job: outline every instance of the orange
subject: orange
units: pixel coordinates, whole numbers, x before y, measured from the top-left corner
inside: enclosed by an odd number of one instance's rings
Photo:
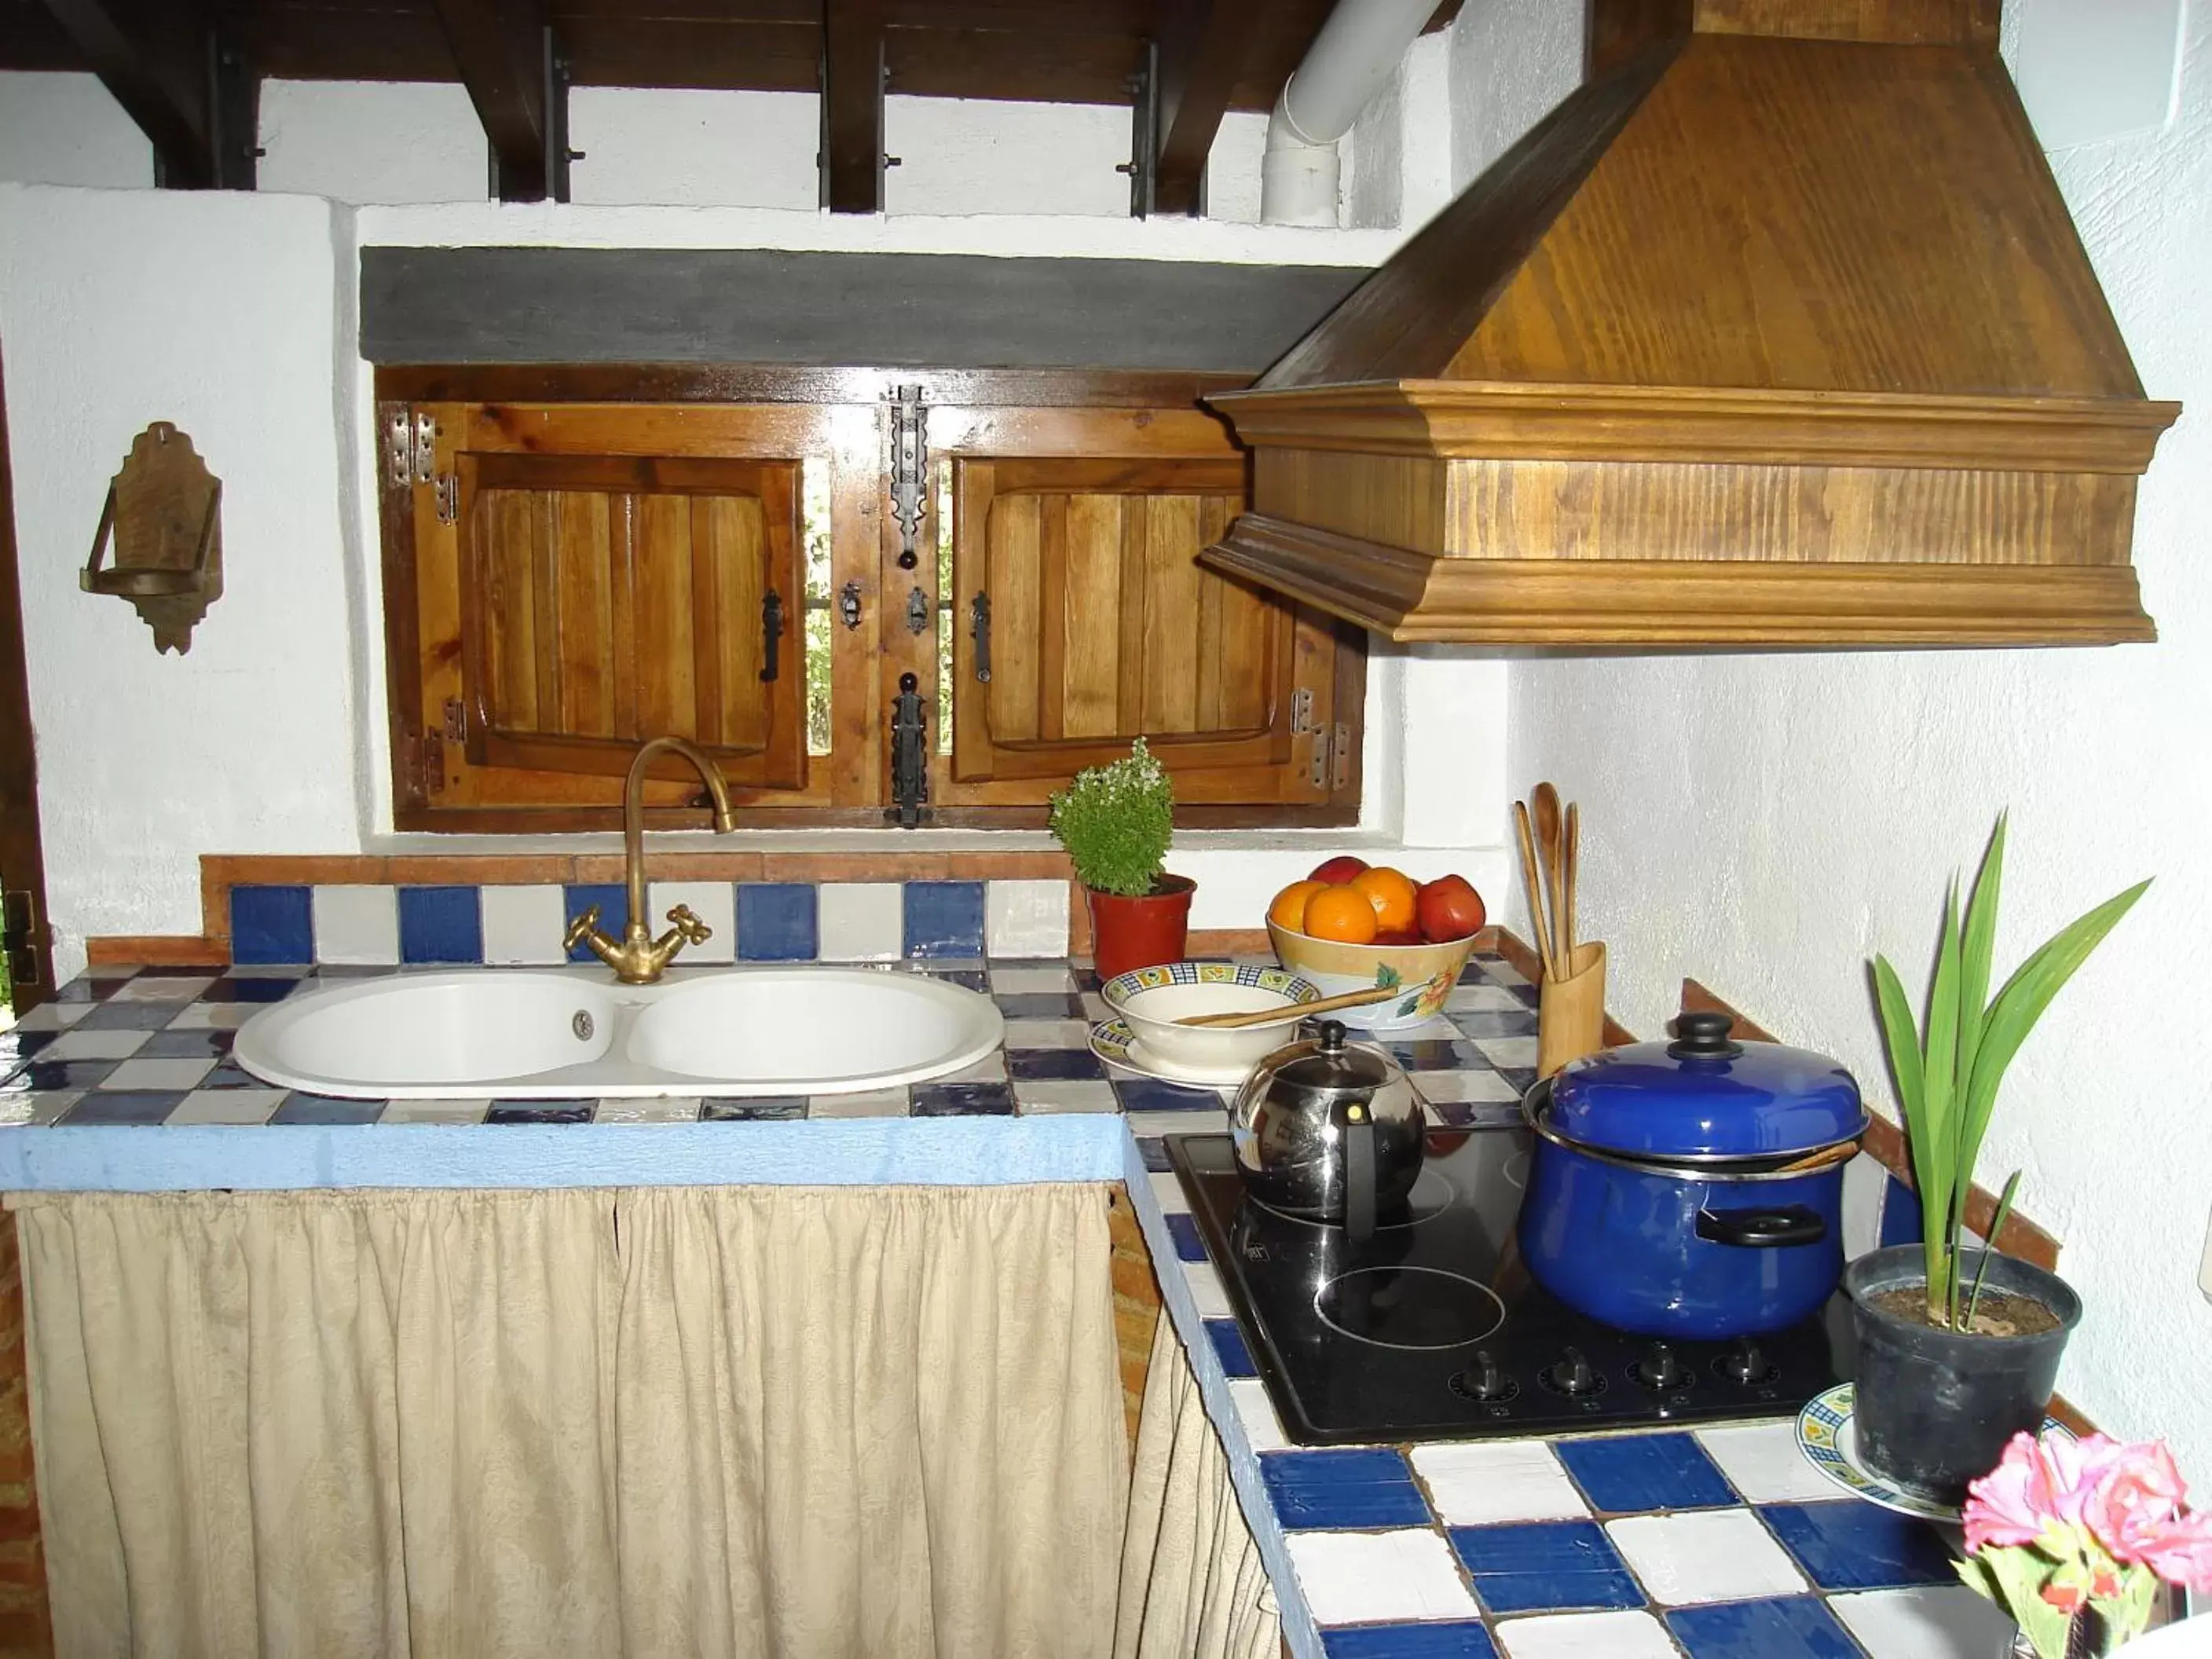
[[[1375,866],[1355,875],[1348,884],[1361,892],[1376,912],[1378,932],[1401,932],[1413,929],[1416,924],[1418,885],[1401,872],[1387,866]]]
[[[1291,883],[1273,898],[1267,914],[1269,921],[1292,932],[1303,932],[1303,919],[1308,901],[1315,894],[1324,890],[1329,884],[1317,880],[1305,879]]]
[[[1378,930],[1375,908],[1365,895],[1350,884],[1327,887],[1310,896],[1304,911],[1303,933],[1314,938],[1356,944],[1370,944]]]

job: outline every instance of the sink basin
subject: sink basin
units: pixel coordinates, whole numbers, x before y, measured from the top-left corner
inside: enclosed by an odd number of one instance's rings
[[[839,1094],[910,1084],[960,1070],[988,1055],[1003,1040],[1003,1020],[988,997],[926,975],[867,969],[766,967],[677,974],[652,987],[611,985],[596,971],[494,969],[402,975],[347,983],[295,996],[258,1012],[239,1030],[233,1056],[242,1068],[274,1085],[345,1098],[527,1098]]]

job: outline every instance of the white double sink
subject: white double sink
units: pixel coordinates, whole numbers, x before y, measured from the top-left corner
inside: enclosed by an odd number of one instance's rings
[[[765,967],[695,971],[650,986],[621,986],[592,971],[493,969],[392,975],[301,994],[257,1014],[239,1030],[233,1057],[246,1071],[280,1086],[343,1097],[415,1099],[829,1095],[902,1085],[963,1070],[999,1048],[1004,1021],[988,997],[925,974],[862,969]]]

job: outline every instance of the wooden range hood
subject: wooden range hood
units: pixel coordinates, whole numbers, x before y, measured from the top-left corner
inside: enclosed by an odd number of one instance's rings
[[[2179,405],[2148,400],[1995,46],[1997,0],[1593,0],[1589,79],[1248,391],[1212,398],[1255,453],[1254,507],[1203,559],[1397,639],[1570,646],[2104,644],[2155,638],[2129,560],[2137,480]]]

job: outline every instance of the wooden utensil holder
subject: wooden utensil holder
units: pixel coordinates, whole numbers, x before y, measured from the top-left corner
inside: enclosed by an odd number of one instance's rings
[[[1540,1079],[1550,1077],[1565,1064],[1603,1047],[1607,949],[1601,941],[1576,945],[1569,955],[1569,973],[1560,979],[1544,978],[1540,991],[1537,1075]]]

